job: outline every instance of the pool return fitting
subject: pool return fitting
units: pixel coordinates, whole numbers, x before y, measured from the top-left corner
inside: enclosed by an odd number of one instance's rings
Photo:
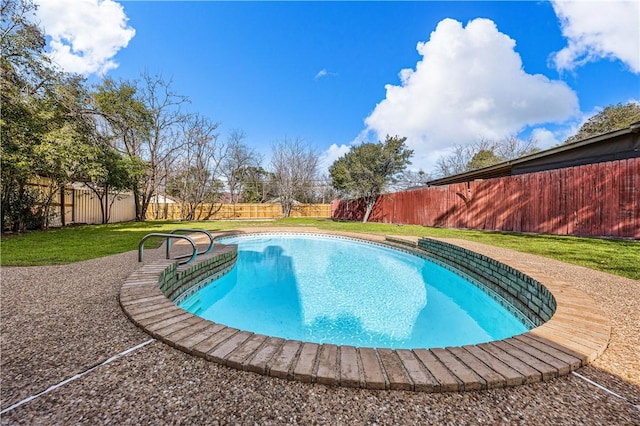
[[[213,249],[214,243],[214,239],[210,232],[201,229],[177,228],[168,233],[152,233],[148,234],[141,239],[138,249],[138,261],[143,263],[144,255],[144,243],[151,238],[164,238],[166,246],[166,259],[171,259],[170,252],[172,239],[180,239],[188,241],[192,247],[192,253],[184,255],[177,256],[173,259],[188,259],[186,260],[177,262],[181,265],[190,263],[199,255],[203,255],[208,253]],[[210,242],[208,248],[203,252],[198,252],[196,244],[192,238],[186,235],[175,234],[179,232],[196,233],[203,233],[208,236]]]

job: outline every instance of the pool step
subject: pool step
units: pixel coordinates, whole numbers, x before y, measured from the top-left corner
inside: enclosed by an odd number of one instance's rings
[[[202,305],[201,299],[198,298],[193,301],[188,305],[182,308],[189,312],[195,314],[193,315],[198,315],[202,312],[202,308],[201,303]]]

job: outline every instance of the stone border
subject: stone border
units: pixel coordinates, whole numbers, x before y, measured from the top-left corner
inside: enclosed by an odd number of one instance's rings
[[[550,320],[528,332],[501,341],[457,347],[404,350],[364,348],[310,343],[271,337],[243,331],[205,320],[181,309],[165,296],[159,286],[175,289],[185,277],[192,273],[194,268],[200,271],[220,271],[234,261],[233,247],[219,244],[195,266],[176,267],[174,261],[164,260],[146,264],[129,276],[121,288],[120,303],[127,316],[138,326],[154,337],[185,352],[231,367],[270,376],[307,382],[373,389],[398,389],[431,392],[458,391],[489,389],[542,381],[566,374],[594,360],[606,350],[611,330],[609,319],[591,298],[565,283],[549,278],[540,270],[502,262],[538,282],[554,297],[556,308]],[[415,247],[418,239],[393,237],[387,241]],[[383,237],[358,234],[325,232],[381,242]]]
[[[423,252],[427,253],[429,258],[467,279],[482,289],[507,309],[530,329],[542,325],[552,317],[556,309],[556,301],[552,293],[538,281],[507,265],[496,260],[475,252],[444,242],[427,238],[420,238],[415,246]]]

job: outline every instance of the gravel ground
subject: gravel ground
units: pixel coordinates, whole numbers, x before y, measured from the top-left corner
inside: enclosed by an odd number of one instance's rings
[[[2,424],[357,424],[583,424],[640,425],[640,409],[572,375],[543,383],[479,392],[436,394],[337,388],[288,381],[235,370],[187,355],[159,342],[154,342],[4,414],[0,420]],[[138,265],[135,251],[64,266],[36,267],[4,267],[1,271],[1,409],[6,408],[146,340],[150,337],[129,322],[120,309],[117,299],[121,283]],[[637,307],[640,300],[640,282],[626,279],[538,257],[456,240],[460,245],[489,254],[493,252],[543,265],[551,276],[563,277],[593,297],[611,318],[613,331],[609,349],[591,366],[580,369],[578,373],[604,386],[640,406],[640,319]],[[151,261],[162,252],[149,249],[144,256]]]

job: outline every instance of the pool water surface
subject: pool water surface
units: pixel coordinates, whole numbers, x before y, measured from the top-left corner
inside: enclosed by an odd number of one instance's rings
[[[257,234],[220,239],[223,244],[238,244],[238,261],[231,271],[207,285],[181,303],[180,307],[203,318],[231,327],[269,336],[315,343],[398,349],[446,347],[481,343],[505,338],[526,332],[529,328],[501,304],[471,282],[435,263],[418,256],[372,243],[340,237],[284,234]]]

